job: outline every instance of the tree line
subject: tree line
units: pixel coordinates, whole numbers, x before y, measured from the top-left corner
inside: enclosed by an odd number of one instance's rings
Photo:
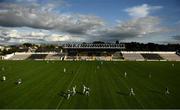
[[[37,45],[29,43],[25,43],[21,45],[16,45],[8,46],[9,49],[5,48],[4,49],[0,51],[0,55],[10,54],[16,52],[27,52],[31,49],[33,50],[34,48],[34,52],[52,52],[50,51],[60,52],[62,48],[62,46],[54,45],[50,44],[50,45],[43,44],[45,45]],[[135,42],[132,42],[128,43],[124,43],[125,45],[125,49],[123,50],[128,51],[177,51],[179,50],[180,52],[180,44],[163,44],[147,43],[147,44]],[[105,44],[105,42],[100,41],[97,41],[93,42],[93,44]],[[119,44],[118,40],[117,42],[116,40],[115,44]]]

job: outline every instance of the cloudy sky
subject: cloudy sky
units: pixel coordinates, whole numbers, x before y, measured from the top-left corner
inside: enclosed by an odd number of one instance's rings
[[[180,43],[180,0],[0,0],[0,44],[16,44],[28,42],[33,43],[46,43],[69,42],[90,42],[99,40],[107,42],[111,42],[117,40],[124,42],[131,42],[133,41],[147,43],[147,42],[162,43]]]

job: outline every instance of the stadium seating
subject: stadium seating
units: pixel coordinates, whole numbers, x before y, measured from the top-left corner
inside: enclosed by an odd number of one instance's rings
[[[140,53],[123,53],[123,56],[125,60],[135,61],[136,60],[144,60],[144,59]]]
[[[95,60],[112,61],[128,60],[133,61],[138,61],[151,60],[149,61],[155,60],[160,61],[158,60],[176,61],[180,61],[180,56],[175,52],[159,52],[141,51],[118,51],[114,53],[114,51],[101,51],[95,52],[91,51],[81,52],[77,52],[71,51],[73,52],[66,53],[48,52],[39,52],[35,53],[25,52],[18,52],[10,54],[7,55],[2,57],[2,59],[13,60],[24,60],[28,59],[35,60]]]
[[[176,53],[179,57],[180,55],[180,50],[177,50]]]
[[[65,56],[65,60],[76,60],[78,58],[75,56]]]
[[[93,59],[96,60],[104,61],[108,61],[112,60],[112,57],[110,56],[94,56]]]
[[[24,60],[28,58],[28,57],[32,55],[30,54],[26,54],[28,53],[24,54],[15,54],[8,60]]]
[[[33,60],[40,60],[45,59],[48,54],[31,54],[28,58],[28,59]]]
[[[178,54],[173,53],[171,54],[160,54],[160,56],[169,61],[180,61],[180,56],[176,55]]]
[[[60,60],[62,56],[63,55],[57,54],[49,54],[44,58],[47,60]]]
[[[158,54],[144,53],[140,54],[147,60],[163,60],[163,58]]]
[[[93,60],[93,56],[79,56],[78,59],[81,60]]]
[[[116,53],[112,54],[112,59],[124,59],[122,53],[120,52],[114,52]]]

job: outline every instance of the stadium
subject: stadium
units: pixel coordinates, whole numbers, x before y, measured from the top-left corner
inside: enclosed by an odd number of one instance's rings
[[[126,48],[124,44],[72,44],[64,44],[58,52],[17,52],[3,56],[0,63],[1,67],[1,77],[6,76],[7,80],[0,82],[1,87],[0,108],[35,108],[46,109],[79,108],[77,109],[86,108],[106,109],[117,108],[179,108],[179,80],[180,56],[175,52],[162,52],[157,51],[153,52],[149,51],[122,51]],[[76,94],[68,99],[68,90],[70,90],[76,85]],[[83,84],[90,88],[89,96],[86,96],[83,92]],[[136,96],[130,96],[129,92],[132,87]],[[22,84],[16,85],[16,81],[20,78],[22,80]],[[165,90],[168,86],[170,93],[169,95],[165,95]]]
[[[104,2],[97,0],[88,1],[80,0],[47,0],[4,0],[0,2],[0,109],[179,109],[180,107],[180,51],[179,28],[179,21],[174,22],[179,16],[176,12],[179,8],[176,0],[168,1],[165,3],[160,0],[158,2],[152,1],[148,2],[137,0],[136,3],[125,0],[104,0]],[[172,15],[165,23],[159,19],[167,14]],[[169,6],[173,6],[174,9],[165,9]],[[173,18],[174,13],[178,16]],[[121,9],[120,13],[116,11]],[[161,11],[159,15],[157,11]]]

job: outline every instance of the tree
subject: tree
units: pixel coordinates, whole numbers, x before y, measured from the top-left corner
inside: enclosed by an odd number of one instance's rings
[[[119,44],[119,42],[120,41],[116,40],[116,44]]]
[[[33,45],[30,43],[24,43],[23,46],[27,47],[31,47]]]
[[[100,41],[94,41],[93,44],[106,44],[104,42]]]

